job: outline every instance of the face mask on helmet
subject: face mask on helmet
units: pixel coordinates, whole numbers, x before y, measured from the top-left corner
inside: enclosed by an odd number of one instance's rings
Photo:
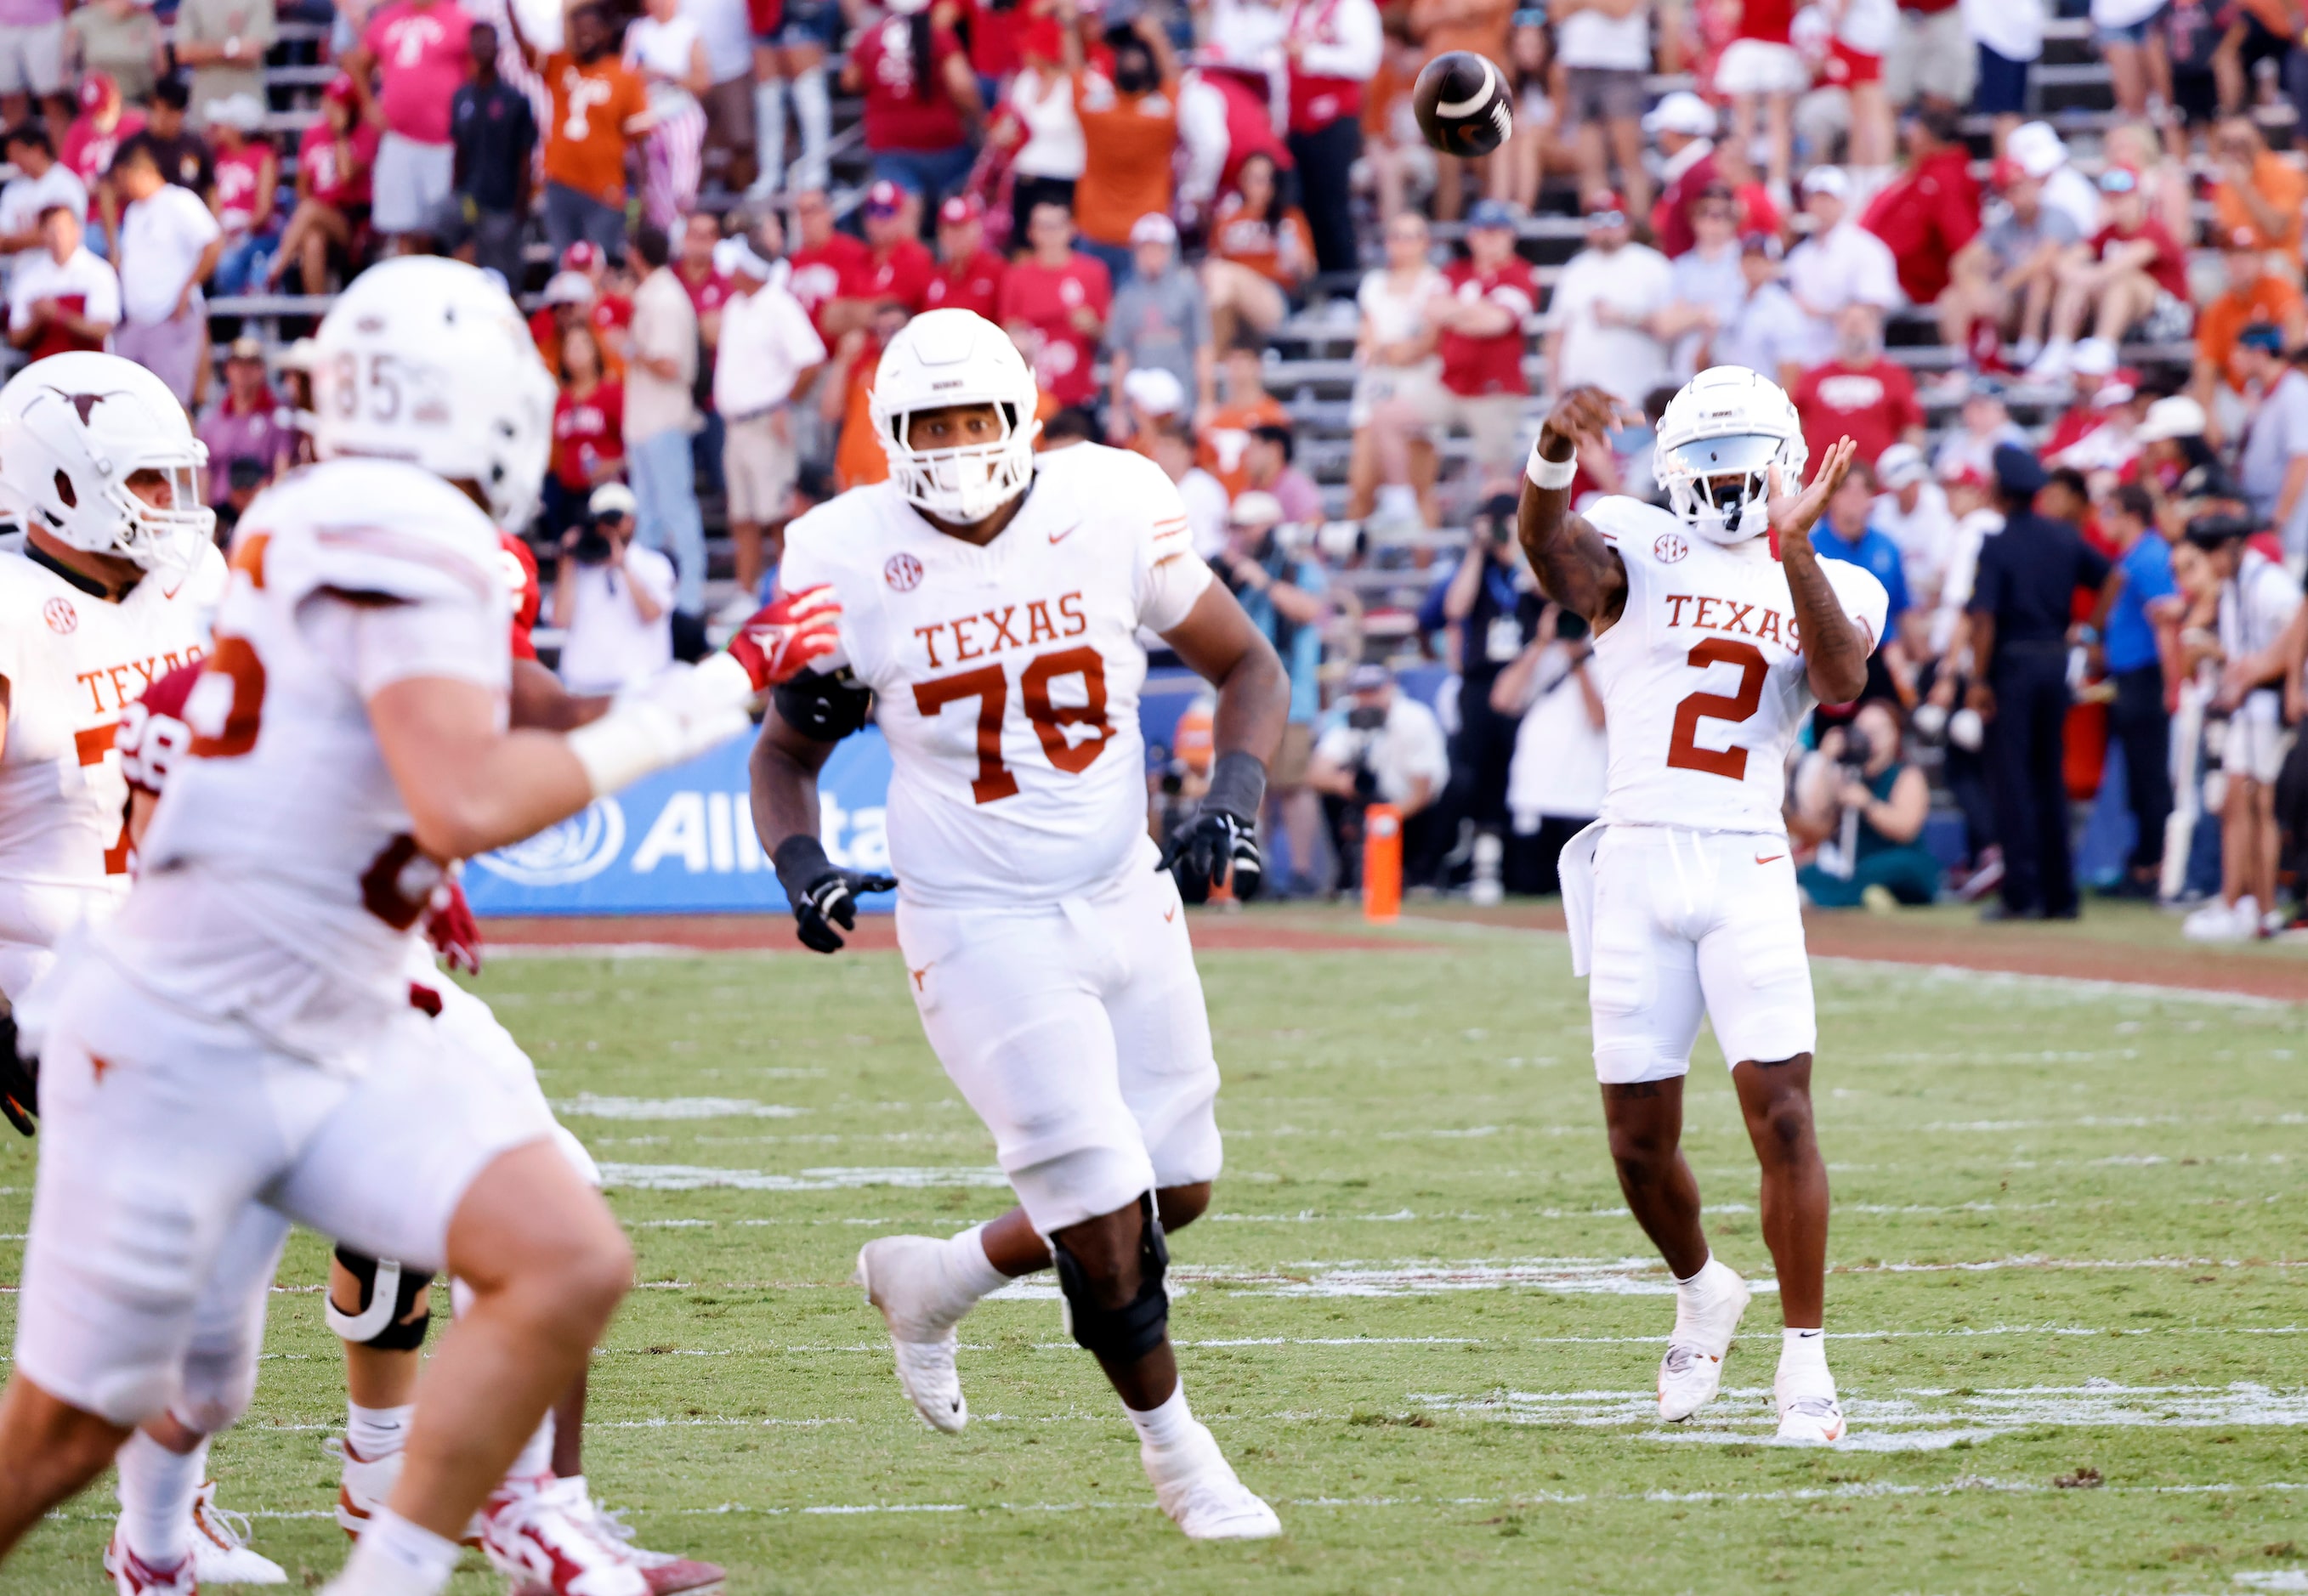
[[[964,526],[986,519],[1025,487],[1032,471],[1032,428],[1021,429],[1016,406],[997,402],[992,406],[1002,424],[998,438],[937,450],[919,450],[909,442],[914,416],[926,412],[896,411],[888,417],[890,434],[885,445],[896,481],[905,499],[926,512]]]
[[[0,427],[8,489],[30,525],[76,549],[127,559],[144,571],[169,578],[188,571],[214,532],[214,512],[201,502],[207,453],[169,400],[157,411],[129,387],[100,387],[106,373],[78,373],[94,390],[71,392],[39,381]]]
[[[1699,536],[1721,544],[1739,542],[1764,532],[1768,527],[1768,468],[1778,460],[1784,477],[1792,473],[1781,456],[1787,442],[1777,436],[1757,433],[1707,438],[1677,446],[1666,453],[1656,467],[1675,512]],[[1783,480],[1782,492],[1796,485]]]

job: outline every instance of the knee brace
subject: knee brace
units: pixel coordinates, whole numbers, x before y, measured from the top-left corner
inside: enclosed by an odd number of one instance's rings
[[[355,1276],[360,1287],[359,1309],[352,1314],[340,1310],[331,1298],[324,1296],[324,1318],[329,1329],[344,1341],[386,1351],[412,1351],[422,1347],[429,1326],[429,1308],[413,1319],[408,1317],[412,1309],[426,1299],[433,1276],[413,1274],[397,1262],[375,1260],[340,1246],[335,1249],[335,1259]]]
[[[1132,1300],[1115,1309],[1102,1306],[1085,1271],[1062,1243],[1053,1238],[1051,1247],[1066,1311],[1067,1327],[1073,1339],[1104,1362],[1132,1364],[1161,1343],[1167,1336],[1167,1299],[1165,1283],[1167,1261],[1167,1244],[1150,1196],[1140,1198],[1142,1223],[1140,1290]]]

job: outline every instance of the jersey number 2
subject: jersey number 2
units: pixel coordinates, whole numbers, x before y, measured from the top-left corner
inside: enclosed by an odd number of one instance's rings
[[[1107,718],[1107,692],[1102,657],[1093,648],[1083,646],[1038,656],[1021,673],[1020,686],[1023,707],[1053,767],[1069,774],[1081,774],[1100,755],[1112,731]],[[977,773],[971,785],[974,800],[982,804],[1012,796],[1019,791],[1018,780],[1003,758],[1002,735],[1008,698],[1008,677],[998,662],[920,682],[913,688],[917,712],[926,719],[937,717],[947,705],[972,699],[978,699],[977,734]],[[1054,705],[1049,691],[1054,679],[1078,674],[1083,682],[1085,703],[1079,705]],[[1068,740],[1068,726],[1089,727],[1090,734],[1079,743]]]
[[[1744,779],[1749,751],[1739,746],[1718,751],[1698,747],[1694,737],[1701,719],[1716,719],[1735,724],[1748,720],[1758,709],[1770,665],[1753,644],[1719,638],[1708,638],[1693,646],[1686,662],[1699,670],[1718,664],[1735,665],[1743,673],[1736,694],[1730,696],[1697,691],[1684,698],[1677,707],[1666,762],[1669,768],[1692,769],[1735,780]]]

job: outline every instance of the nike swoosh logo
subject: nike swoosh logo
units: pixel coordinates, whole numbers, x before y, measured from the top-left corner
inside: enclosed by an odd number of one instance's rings
[[[1164,917],[1167,922],[1174,922],[1177,911],[1176,905],[1165,909]]]
[[[1781,855],[1755,855],[1753,862],[1759,865],[1775,862],[1785,857],[1782,854]]]
[[[1048,542],[1054,546],[1071,536],[1074,531],[1079,530],[1081,523],[1079,523],[1062,533],[1053,533],[1048,536]]]

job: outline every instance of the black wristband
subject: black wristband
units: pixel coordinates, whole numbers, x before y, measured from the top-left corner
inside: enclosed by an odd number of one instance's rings
[[[1264,763],[1248,751],[1237,750],[1219,753],[1214,763],[1210,787],[1201,803],[1201,810],[1221,811],[1254,825],[1262,812],[1267,781],[1267,771]]]
[[[794,833],[779,845],[772,857],[773,867],[790,904],[798,907],[810,888],[833,867],[819,838],[806,833]]]

